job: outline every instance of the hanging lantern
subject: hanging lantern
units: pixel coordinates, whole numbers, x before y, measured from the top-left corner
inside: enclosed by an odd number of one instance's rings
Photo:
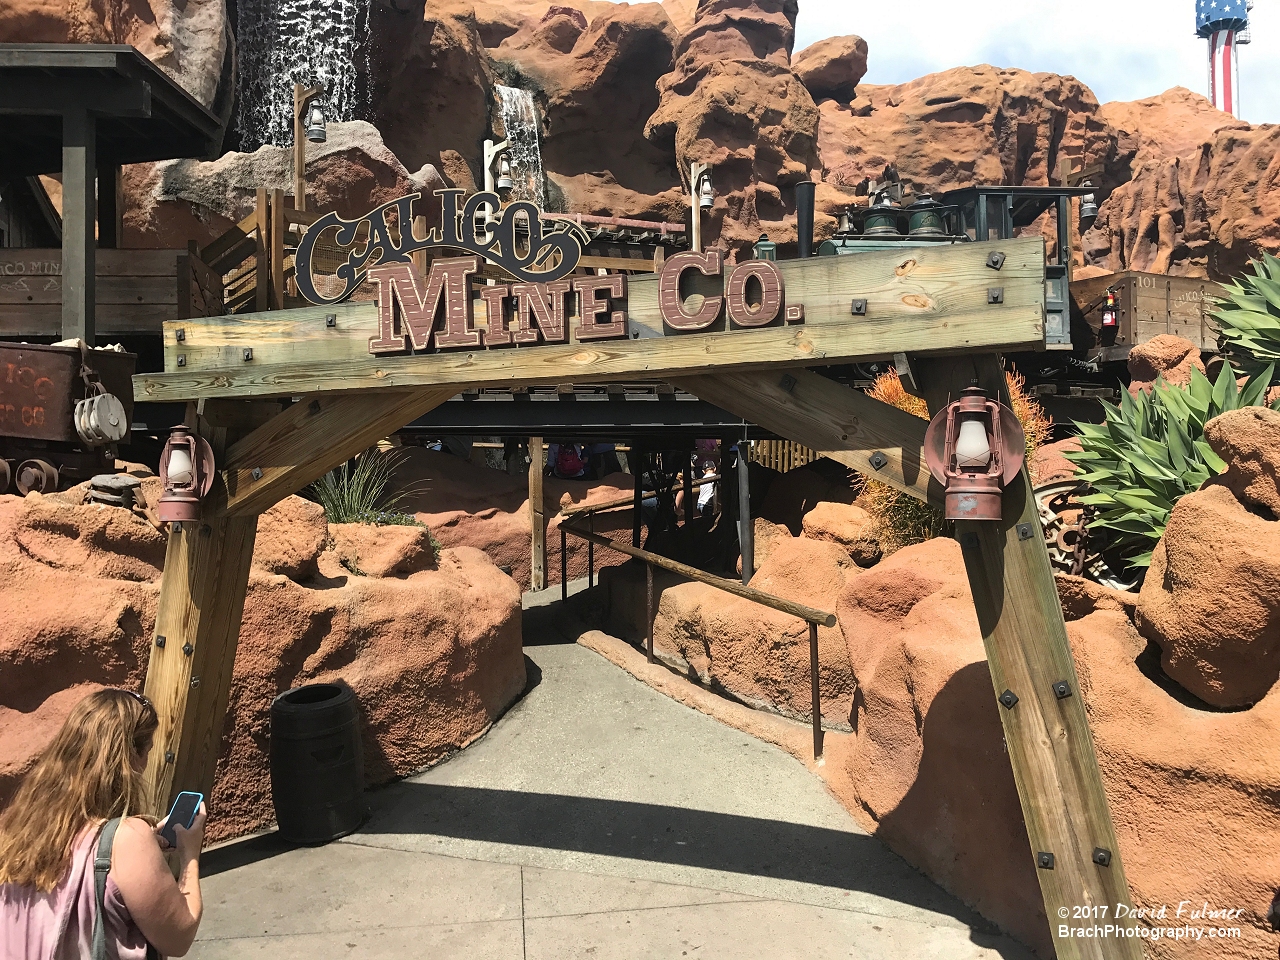
[[[1098,215],[1098,207],[1094,193],[1090,193],[1082,196],[1080,210],[1080,223],[1082,228],[1087,229],[1096,219]],[[1088,187],[1092,184],[1084,184]]]
[[[1102,315],[1102,327],[1107,328],[1113,328],[1117,325],[1116,308],[1116,300],[1114,292],[1108,291],[1106,298]]]
[[[912,204],[905,208],[909,218],[909,235],[915,237],[946,237],[948,233],[943,211],[947,208],[927,194],[922,194]]]
[[[777,261],[777,244],[769,240],[768,234],[762,234],[753,247],[753,253],[754,259],[762,260]]]
[[[870,207],[864,221],[863,236],[898,236],[899,232],[897,220],[900,208],[893,204],[887,199]]]
[[[707,210],[712,208],[714,201],[714,192],[709,174],[704,176],[701,179],[699,191],[699,205],[701,209]]]
[[[496,182],[496,186],[498,190],[508,191],[514,188],[515,184],[512,175],[512,168],[507,158],[503,156],[500,163],[499,170],[499,175]]]
[[[212,487],[215,469],[214,454],[207,441],[195,434],[185,425],[174,426],[160,458],[159,473],[163,488],[157,507],[159,519],[166,522],[180,522],[198,520],[200,513],[200,503]]]
[[[950,520],[1000,520],[1002,515],[1002,490],[1021,470],[1025,455],[1025,434],[1011,408],[987,398],[985,392],[975,384],[964,390],[960,398],[943,409],[931,420],[925,436],[925,457],[932,475],[945,487],[945,519]]]
[[[325,143],[327,138],[326,129],[326,119],[323,107],[318,100],[312,100],[308,106],[305,125],[305,134],[308,141],[315,143]]]

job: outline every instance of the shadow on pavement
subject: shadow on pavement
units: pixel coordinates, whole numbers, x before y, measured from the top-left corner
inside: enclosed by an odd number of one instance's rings
[[[995,947],[1000,932],[991,922],[966,908],[869,835],[760,818],[645,803],[406,781],[379,792],[372,818],[358,834],[419,834],[611,856],[808,883],[838,889],[863,892],[954,917],[972,928],[974,942]]]

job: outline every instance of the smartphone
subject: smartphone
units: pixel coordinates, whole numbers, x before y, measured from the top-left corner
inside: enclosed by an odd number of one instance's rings
[[[182,792],[176,798],[169,813],[165,826],[160,832],[171,848],[176,847],[176,834],[173,827],[181,825],[184,829],[189,829],[204,799],[202,794],[195,792]]]

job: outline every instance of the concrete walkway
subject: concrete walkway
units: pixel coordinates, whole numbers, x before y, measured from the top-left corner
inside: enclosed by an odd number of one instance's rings
[[[1031,952],[1003,936],[858,828],[818,779],[788,755],[666,698],[585,648],[556,642],[526,646],[532,688],[483,740],[423,775],[369,794],[374,816],[359,833],[321,848],[291,849],[270,834],[225,846],[205,855],[205,920],[191,958],[432,958],[436,960],[646,960],[659,958],[924,960],[1031,959]],[[526,626],[527,641],[559,637],[538,627],[535,615]]]

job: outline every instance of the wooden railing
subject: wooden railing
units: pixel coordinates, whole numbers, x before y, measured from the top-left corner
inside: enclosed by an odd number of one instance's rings
[[[781,473],[785,473],[819,459],[820,455],[815,451],[798,443],[782,440],[755,441],[751,450],[751,460]]]
[[[646,569],[646,655],[650,663],[655,662],[653,625],[655,616],[654,599],[653,567],[657,567],[689,579],[804,620],[809,628],[810,666],[813,748],[815,761],[822,759],[822,738],[818,651],[818,625],[833,627],[837,621],[834,614],[767,593],[734,580],[726,579],[661,555],[629,544],[621,543],[577,526],[566,519],[561,525],[562,600],[567,600],[567,534],[572,534],[586,541],[590,547],[598,545],[644,562]],[[565,510],[563,515],[593,519],[596,510],[611,509],[626,505],[627,501],[619,500],[576,508],[572,514]],[[591,571],[594,565],[589,552],[589,586],[593,578]]]

